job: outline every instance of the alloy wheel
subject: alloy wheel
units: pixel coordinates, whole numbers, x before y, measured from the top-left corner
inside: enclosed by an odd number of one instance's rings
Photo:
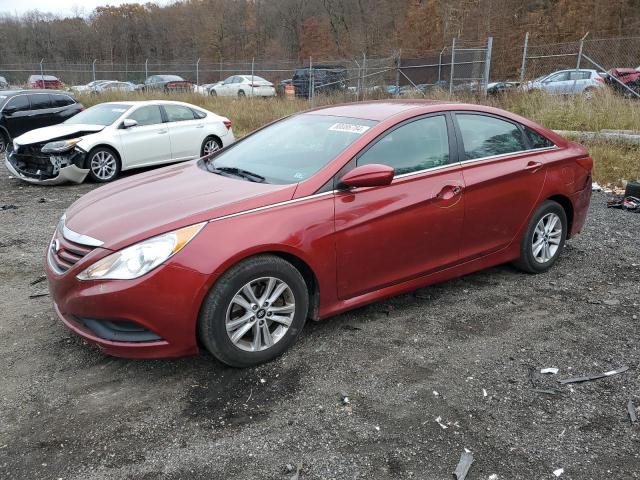
[[[7,147],[7,143],[4,136],[0,132],[0,153],[1,153],[5,152]]]
[[[112,178],[116,171],[117,167],[117,162],[113,154],[104,150],[102,150],[95,153],[91,160],[90,168],[94,175],[101,180],[108,180]]]
[[[555,213],[548,213],[540,219],[535,228],[532,241],[532,251],[534,259],[539,263],[543,264],[548,262],[553,259],[559,249],[562,238],[562,222],[559,216]]]
[[[211,139],[208,139],[205,143],[203,149],[204,156],[209,155],[219,150],[220,148],[219,144],[215,140]]]
[[[285,336],[293,321],[296,309],[294,294],[288,284],[281,280],[273,277],[263,277],[251,281],[246,284],[234,295],[227,309],[225,325],[227,334],[234,345],[241,350],[253,352],[265,350],[276,344]]]

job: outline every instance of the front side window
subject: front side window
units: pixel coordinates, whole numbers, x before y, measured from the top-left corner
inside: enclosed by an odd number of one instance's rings
[[[141,107],[134,111],[128,118],[136,121],[140,126],[148,125],[152,125],[159,124],[163,122],[161,111],[159,106],[155,105],[150,105]]]
[[[519,128],[512,123],[490,116],[474,114],[455,114],[461,133],[464,146],[465,160],[474,159],[522,151],[527,149],[524,139]]]
[[[20,95],[10,99],[5,108],[14,111],[25,111],[30,109],[30,106],[28,98],[26,95]]]
[[[194,120],[194,113],[190,108],[182,106],[176,105],[163,105],[168,118],[168,122],[176,122],[190,120]]]
[[[395,168],[395,174],[399,175],[432,168],[447,164],[449,160],[449,143],[446,119],[441,115],[412,121],[395,129],[383,137],[358,158],[357,165],[376,164],[383,164]]]
[[[568,72],[561,72],[551,76],[546,80],[549,82],[557,82],[564,81],[568,80],[569,77]]]
[[[113,103],[105,103],[94,106],[75,115],[64,122],[66,124],[82,124],[107,126],[112,124],[130,108],[130,105]]]
[[[298,183],[312,176],[334,159],[339,154],[378,122],[370,120],[314,114],[300,114],[277,122],[249,136],[224,150],[211,161],[206,163],[208,169],[212,171],[232,168],[247,171],[264,178],[266,183],[283,184]]]

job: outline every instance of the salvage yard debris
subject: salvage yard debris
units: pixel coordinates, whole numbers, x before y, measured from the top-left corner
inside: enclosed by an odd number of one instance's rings
[[[625,372],[630,368],[627,366],[622,366],[620,368],[602,373],[603,374],[595,374],[579,377],[572,377],[565,379],[559,380],[559,383],[564,384],[577,383],[595,380],[619,374]]]
[[[42,292],[37,292],[29,295],[29,298],[36,298],[50,295],[48,291],[40,291]]]
[[[550,368],[544,368],[540,370],[540,373],[543,374],[552,374],[554,375],[558,373],[560,369],[553,367]]]
[[[464,480],[466,477],[474,460],[472,453],[466,450],[462,454],[460,460],[454,472],[454,474],[457,480]]]
[[[553,473],[556,477],[560,477],[564,472],[564,470],[563,468],[559,468],[555,470],[554,469]]]
[[[636,408],[632,400],[629,400],[628,404],[627,405],[627,409],[630,419],[630,421],[632,425],[637,422]]]

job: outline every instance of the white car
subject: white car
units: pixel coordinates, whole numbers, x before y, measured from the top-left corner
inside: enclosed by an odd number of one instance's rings
[[[276,92],[274,84],[258,76],[246,75],[235,75],[228,78],[220,84],[211,87],[210,94],[214,96],[249,97],[249,96],[258,97],[276,97]]]
[[[587,96],[600,89],[605,87],[605,83],[603,77],[604,74],[592,69],[569,69],[555,72],[531,81],[521,84],[520,89],[527,91],[539,91],[554,95],[575,95],[584,94]]]
[[[8,148],[5,163],[9,171],[15,176],[27,182],[37,184],[57,184],[69,181],[80,183],[88,176],[96,182],[108,182],[115,179],[121,171],[137,168],[195,159],[210,154],[233,143],[235,139],[229,119],[190,104],[172,101],[123,101],[100,104],[81,112],[60,124],[30,131],[16,138]]]

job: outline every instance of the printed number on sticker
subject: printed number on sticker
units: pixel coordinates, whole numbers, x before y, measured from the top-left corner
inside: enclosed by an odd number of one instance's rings
[[[367,131],[371,127],[361,125],[357,125],[344,123],[337,123],[332,125],[329,129],[331,131],[344,132],[351,133],[362,134]]]

